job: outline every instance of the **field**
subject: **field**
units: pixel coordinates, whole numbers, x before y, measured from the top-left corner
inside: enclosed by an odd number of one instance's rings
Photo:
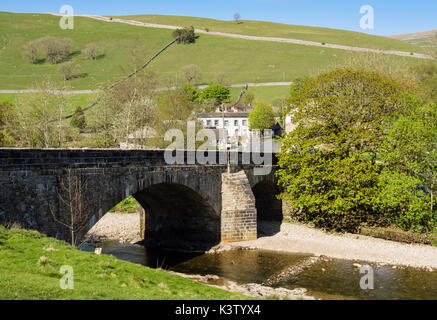
[[[364,33],[342,30],[326,28],[304,26],[258,21],[241,20],[238,24],[234,21],[224,21],[211,19],[192,17],[158,15],[133,15],[129,16],[121,16],[116,18],[121,18],[143,22],[168,25],[173,25],[186,27],[193,26],[199,29],[208,29],[212,31],[256,36],[279,37],[319,42],[377,49],[395,50],[420,53],[424,50],[413,45],[384,37],[369,35]]]
[[[207,300],[248,299],[247,297],[207,286],[169,273],[122,261],[108,255],[97,255],[80,251],[60,241],[46,237],[36,232],[17,229],[6,229],[0,226],[0,300],[12,299],[37,300],[53,299],[58,300],[97,300],[101,299],[110,300],[183,300],[195,300],[202,299]],[[65,265],[73,267],[74,276],[74,290],[61,290],[60,285],[60,268]]]
[[[47,63],[32,64],[22,57],[22,47],[30,41],[48,35],[72,39],[74,43],[73,52],[68,59],[81,65],[87,76],[67,81],[67,85],[73,90],[94,89],[113,82],[134,69],[134,64],[140,64],[172,40],[171,30],[138,27],[119,23],[110,23],[76,16],[74,30],[60,30],[59,25],[59,17],[43,14],[21,14],[0,12],[0,89],[30,89],[36,82],[48,77],[63,85],[63,79],[57,70],[59,66]],[[202,72],[202,80],[197,84],[207,84],[223,77],[228,83],[267,82],[290,81],[298,76],[311,75],[338,66],[353,58],[364,60],[369,59],[365,54],[334,49],[259,41],[252,41],[206,35],[202,34],[194,45],[174,45],[147,68],[159,74],[163,85],[175,84],[179,81],[181,67],[190,64],[197,64]],[[220,25],[227,26],[223,31],[243,32],[239,28],[247,28],[246,33],[256,32],[257,28],[262,29],[264,35],[287,36],[322,41],[387,49],[395,49],[421,52],[421,48],[401,41],[330,29],[304,27],[296,27],[260,22],[245,22],[240,25],[229,22],[215,22],[211,29],[218,30]],[[409,57],[386,56],[384,68],[396,67],[400,66],[405,69],[422,61]],[[96,61],[87,60],[81,52],[87,44],[95,42],[102,48],[104,56]],[[282,89],[276,88],[254,89],[271,98],[276,98]],[[153,22],[172,24],[180,21],[173,17],[155,17]]]

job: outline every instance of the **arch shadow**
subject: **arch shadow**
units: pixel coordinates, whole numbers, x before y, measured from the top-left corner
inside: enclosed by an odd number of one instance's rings
[[[145,211],[145,237],[144,242],[145,246],[194,251],[206,251],[220,242],[221,234],[220,217],[211,205],[198,193],[192,189],[183,185],[174,183],[160,183],[148,187],[134,194],[133,197],[141,204]]]
[[[257,212],[257,223],[258,237],[272,236],[280,232],[280,227],[282,223],[283,219],[282,201],[276,198],[281,192],[278,186],[271,181],[265,180],[256,184],[252,189],[254,195]]]

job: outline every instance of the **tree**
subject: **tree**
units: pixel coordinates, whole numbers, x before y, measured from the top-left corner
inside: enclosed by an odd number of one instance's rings
[[[38,51],[39,53],[38,46],[38,42],[36,41],[32,41],[23,46],[23,56],[27,59],[33,64],[37,63],[38,61]]]
[[[72,246],[77,246],[80,240],[79,235],[82,230],[88,225],[93,213],[92,209],[90,205],[91,201],[86,201],[85,196],[87,192],[88,183],[86,176],[80,174],[70,168],[68,168],[64,179],[61,180],[57,189],[57,195],[59,206],[59,210],[57,210],[53,204],[50,207],[51,214],[55,222],[68,229],[70,233]]]
[[[177,29],[173,32],[173,36],[178,44],[190,44],[195,43],[197,37],[195,34],[194,27],[192,26],[189,28]]]
[[[61,62],[67,58],[70,54],[73,43],[71,39],[61,39],[51,36],[47,36],[39,40],[41,44],[45,54],[46,60],[53,64],[57,64]]]
[[[86,47],[82,52],[88,60],[97,60],[102,54],[102,52],[99,46],[95,43],[91,43],[86,46]]]
[[[186,96],[183,91],[177,90],[171,90],[159,99],[156,120],[154,127],[156,132],[156,136],[152,143],[154,147],[164,149],[169,146],[172,142],[164,141],[165,133],[171,129],[175,129],[179,130],[183,133],[185,138],[187,137],[187,121],[191,120],[195,120],[194,113],[193,113],[195,106]]]
[[[389,219],[378,210],[378,183],[382,165],[377,159],[384,141],[388,117],[399,110],[401,93],[411,88],[408,85],[374,71],[358,71],[350,69],[338,69],[306,80],[304,85],[291,96],[290,103],[295,107],[294,122],[297,128],[281,140],[281,151],[278,156],[281,169],[277,173],[280,185],[285,188],[280,197],[299,210],[295,218],[305,221],[313,221],[317,226],[330,229],[355,231],[362,222],[384,224],[389,223]]]
[[[183,78],[183,80],[190,84],[195,84],[195,83],[200,81],[201,79],[201,72],[200,68],[196,65],[192,64],[184,66],[181,70],[181,74]]]
[[[264,102],[258,102],[254,108],[249,115],[249,126],[250,130],[259,130],[263,135],[265,130],[272,128],[275,124],[275,118],[272,107],[271,105]]]
[[[64,131],[65,127],[52,121],[54,117],[58,121],[64,117],[64,111],[67,105],[65,95],[60,92],[54,94],[55,91],[61,91],[60,88],[47,79],[35,84],[34,88],[37,92],[26,95],[25,99],[20,97],[17,102],[17,112],[19,115],[20,139],[19,143],[21,147],[36,148],[45,148],[60,147],[64,141]]]
[[[238,25],[240,23],[241,15],[239,13],[235,13],[234,15],[234,19]]]
[[[78,106],[75,111],[72,118],[71,117],[70,125],[74,127],[82,130],[86,128],[86,120],[85,115],[81,107],[79,106]]]
[[[393,117],[384,142],[380,158],[384,165],[383,174],[380,179],[381,189],[381,200],[384,210],[392,212],[395,222],[402,228],[406,230],[413,229],[417,231],[430,230],[437,222],[437,218],[434,214],[437,188],[437,105],[425,101],[421,98],[410,94],[403,95],[401,109]]]
[[[230,98],[230,89],[223,85],[217,84],[213,84],[201,91],[200,98],[203,100],[215,99],[216,105],[219,105],[226,102],[229,102]]]
[[[174,44],[176,43],[181,44],[190,44],[195,43],[197,37],[194,31],[194,27],[189,28],[177,29],[173,33],[174,40],[165,46],[160,50],[144,64],[138,68],[135,68],[135,71],[129,74],[125,77],[106,88],[106,92],[111,90],[135,76],[144,69],[153,61],[166,50]],[[91,104],[83,109],[84,112],[92,108],[98,104],[100,100],[102,100],[105,93],[98,97],[96,101]],[[69,115],[63,119],[70,119],[73,115]]]

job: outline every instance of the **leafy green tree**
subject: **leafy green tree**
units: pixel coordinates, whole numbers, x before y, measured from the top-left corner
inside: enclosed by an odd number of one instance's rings
[[[384,224],[390,221],[377,209],[378,181],[381,167],[376,158],[384,139],[385,124],[388,117],[399,109],[401,93],[405,90],[407,85],[373,71],[357,71],[349,69],[338,69],[307,80],[303,86],[293,94],[290,100],[296,111],[293,120],[298,127],[282,140],[281,152],[278,156],[281,169],[277,173],[280,184],[285,190],[280,197],[300,211],[298,219],[306,221],[313,221],[318,227],[340,230],[355,230],[362,222]]]
[[[173,36],[178,44],[190,44],[195,43],[195,42],[197,38],[193,25],[189,28],[177,29],[173,32]]]
[[[206,88],[200,93],[200,98],[203,100],[215,99],[217,105],[231,101],[230,100],[230,89],[227,87],[223,85],[219,84],[213,84]]]
[[[425,101],[421,98],[407,93],[403,98],[400,111],[394,115],[385,139],[380,155],[380,159],[384,165],[384,171],[380,179],[382,191],[380,195],[383,208],[393,214],[395,222],[402,228],[406,230],[413,229],[417,231],[429,230],[436,224],[437,218],[434,213],[436,206],[435,194],[437,190],[437,109],[436,105]]]
[[[275,125],[275,116],[271,105],[264,102],[258,102],[254,108],[249,115],[249,126],[250,130],[259,130],[263,135],[265,130],[269,129]]]

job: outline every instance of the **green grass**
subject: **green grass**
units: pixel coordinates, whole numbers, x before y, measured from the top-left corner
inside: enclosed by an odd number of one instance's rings
[[[211,31],[258,36],[277,37],[297,39],[318,42],[379,49],[392,50],[397,50],[411,52],[424,52],[421,48],[398,40],[351,31],[326,28],[304,26],[258,21],[241,20],[239,24],[234,21],[226,21],[203,18],[178,16],[154,15],[133,15],[129,16],[120,16],[119,18],[127,19],[150,23],[173,25],[186,27],[193,26],[200,29],[204,29],[208,28]]]
[[[181,277],[170,274],[162,270],[157,270],[119,260],[111,256],[82,252],[60,241],[46,237],[36,232],[17,229],[6,229],[0,226],[0,300],[11,299],[54,299],[58,300],[69,299],[77,299],[94,300],[103,299],[112,300],[135,299],[174,300],[185,299],[189,300],[202,299],[210,300],[239,299],[248,299],[245,296],[210,287]],[[74,272],[74,290],[62,290],[59,285],[61,277],[60,266],[68,265],[72,267]]]
[[[89,76],[67,81],[72,90],[84,89],[94,89],[104,84],[111,83],[133,70],[131,50],[135,47],[141,62],[150,57],[172,39],[172,30],[139,27],[118,23],[111,23],[80,17],[75,18],[74,30],[60,30],[59,25],[59,17],[41,14],[21,14],[0,12],[0,89],[22,89],[31,88],[34,83],[48,77],[63,85],[62,76],[57,72],[58,66],[47,63],[33,65],[22,57],[22,46],[28,42],[49,35],[58,37],[71,38],[74,42],[73,54],[69,59],[80,64]],[[366,58],[364,54],[340,50],[273,42],[253,41],[206,35],[202,34],[195,45],[174,45],[149,66],[148,70],[157,72],[161,77],[163,84],[174,83],[182,67],[189,64],[197,64],[203,72],[203,80],[198,84],[207,84],[213,82],[223,73],[229,83],[290,81],[298,76],[312,75],[342,64],[353,57],[361,57]],[[95,61],[86,60],[80,52],[90,42],[98,43],[106,56]],[[401,65],[407,67],[422,62],[418,58],[390,56],[386,59],[387,67]],[[381,44],[387,45],[393,41],[398,43],[400,50],[404,45],[413,48],[403,42],[384,38]],[[325,31],[329,34],[339,32],[339,39],[344,38],[341,31]],[[379,37],[365,36],[374,39],[378,43]],[[334,42],[329,39],[323,39],[327,42]],[[386,48],[394,49],[395,45]]]
[[[135,213],[139,212],[140,208],[140,205],[136,199],[131,196],[117,204],[114,208],[110,210],[110,212],[123,213]]]

